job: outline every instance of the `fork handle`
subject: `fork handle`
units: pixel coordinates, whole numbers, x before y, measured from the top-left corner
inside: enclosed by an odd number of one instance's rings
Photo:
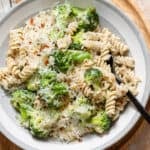
[[[9,0],[10,7],[12,7],[12,0]]]
[[[130,98],[130,99],[134,105],[135,105],[137,109],[140,113],[145,119],[150,125],[150,114],[149,116],[148,112],[146,112],[144,108],[139,102],[133,95],[129,90],[127,93],[128,98]]]

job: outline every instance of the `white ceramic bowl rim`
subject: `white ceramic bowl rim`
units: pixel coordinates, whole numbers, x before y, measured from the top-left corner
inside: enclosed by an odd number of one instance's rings
[[[141,40],[141,46],[143,50],[143,54],[145,58],[146,68],[147,72],[146,73],[146,77],[149,77],[150,77],[150,70],[148,67],[150,64],[150,56],[148,52],[148,50],[143,39],[143,38],[139,32],[137,28],[128,17],[124,14],[117,8],[108,2],[104,0],[98,0],[96,1],[100,1],[108,7],[112,9],[118,13],[128,24],[133,30],[133,31],[137,37],[140,42]],[[141,116],[137,113],[133,116],[133,120],[132,124],[128,125],[123,132],[118,135],[112,140],[104,145],[103,144],[103,148],[106,148],[110,146],[118,141],[122,138],[133,128],[140,117]],[[9,139],[16,144],[24,149],[31,150],[35,150],[35,149],[28,145],[22,142],[17,138],[13,136],[15,135],[10,134],[8,130],[3,126],[2,126],[0,122],[0,131]],[[28,3],[30,3],[30,0],[28,0],[23,2],[14,8],[8,13],[7,14],[0,22],[0,26],[8,19],[11,14],[11,13],[15,12],[20,8],[27,4]],[[146,100],[142,102],[144,107],[145,105],[146,107],[146,103],[147,104],[150,92],[149,86],[150,84],[150,78],[149,79],[147,78],[149,80],[146,83],[145,90],[146,88],[145,94],[143,99]],[[99,147],[95,148],[98,149],[99,149]],[[36,0],[32,0],[34,1]]]

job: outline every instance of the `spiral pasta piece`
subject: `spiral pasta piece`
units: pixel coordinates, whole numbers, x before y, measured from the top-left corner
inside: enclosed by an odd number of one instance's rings
[[[71,37],[70,35],[66,36],[64,38],[60,39],[57,40],[57,45],[59,49],[66,49],[70,46],[71,42],[72,42]]]
[[[71,22],[68,26],[67,30],[66,28],[66,33],[70,35],[72,35],[76,32],[78,27],[78,23],[75,21],[76,22]]]
[[[8,90],[9,88],[9,90],[13,87],[20,84],[21,83],[19,79],[12,75],[7,68],[2,68],[0,71],[0,84],[4,89]]]
[[[104,28],[100,30],[102,31],[100,32],[104,35],[106,36],[104,37],[110,37],[112,34],[109,30],[108,28]]]
[[[24,40],[23,35],[23,28],[19,28],[17,29],[11,30],[10,33],[9,48],[8,52],[7,53],[8,56],[12,56],[13,57],[19,53],[19,51],[22,41]]]
[[[115,59],[114,59],[116,64],[119,65],[123,65],[132,69],[134,68],[135,64],[135,62],[133,58],[126,56],[127,57],[123,56],[116,56]]]
[[[112,45],[111,51],[113,55],[117,55],[118,54],[123,55],[128,52],[129,49],[127,45],[123,43],[120,39],[113,34],[112,34],[110,38],[109,39]]]
[[[101,50],[105,49],[109,49],[110,48],[110,44],[106,42],[96,41],[88,40],[84,40],[82,43],[84,47],[88,49],[89,50],[101,52]]]
[[[22,71],[18,74],[19,78],[24,82],[25,81],[36,71],[36,68],[29,66],[25,66]]]
[[[83,34],[83,38],[84,40],[88,40],[97,41],[104,40],[104,34],[96,32],[89,32],[91,31],[87,32]]]
[[[114,116],[113,115],[113,120],[116,120],[119,116],[122,111],[123,111],[129,100],[128,97],[124,96],[125,97],[122,97],[116,100],[116,111],[115,109],[116,112]]]
[[[115,115],[115,111],[116,105],[115,107],[116,103],[117,95],[116,96],[116,91],[108,91],[107,93],[107,97],[105,107],[106,113],[111,117],[113,117]]]
[[[109,73],[111,70],[111,69],[109,65],[99,56],[95,56],[94,59],[95,64],[96,66],[108,71]]]

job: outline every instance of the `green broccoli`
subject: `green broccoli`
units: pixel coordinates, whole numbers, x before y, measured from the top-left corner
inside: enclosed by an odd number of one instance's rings
[[[59,28],[53,27],[52,27],[49,34],[49,39],[53,41],[55,41],[59,39],[64,37],[64,31],[62,30],[57,29]]]
[[[70,4],[66,3],[65,4],[61,4],[56,6],[53,10],[52,12],[56,17],[56,24],[58,28],[64,30],[64,28],[70,23],[68,22],[75,21],[75,19],[78,23],[78,31],[90,31],[94,30],[97,26],[99,22],[98,14],[96,13],[96,9],[94,8],[85,8],[87,9],[76,7],[72,7]]]
[[[59,113],[55,110],[51,109],[51,110],[46,109],[42,109],[38,110],[33,108],[28,105],[23,104],[20,110],[20,118],[21,124],[25,127],[29,129],[33,136],[37,137],[38,138],[46,138],[48,137],[50,132],[51,132],[51,128],[55,122],[56,122],[59,117]]]
[[[31,91],[37,91],[41,88],[39,87],[45,87],[52,83],[54,81],[56,81],[57,75],[55,71],[53,71],[49,68],[40,68],[37,73],[37,74],[32,77],[31,78],[27,83],[27,89]]]
[[[40,68],[39,71],[39,75],[43,78],[51,79],[51,81],[55,80],[56,78],[56,72],[52,70],[49,68]]]
[[[68,90],[66,85],[63,83],[58,82],[54,82],[52,85],[51,90],[53,91],[54,95],[58,97],[59,96],[65,95],[68,94]]]
[[[95,29],[98,25],[99,23],[99,19],[97,14],[95,8],[87,8],[87,9],[76,7],[72,7],[70,4],[66,3],[65,4],[61,4],[56,6],[52,11],[53,14],[56,18],[56,26],[52,28],[50,32],[49,37],[52,40],[56,40],[60,38],[64,37],[65,29],[68,25],[70,22],[77,21],[78,23],[77,33],[78,32],[83,31],[81,32],[91,31]],[[74,40],[70,47],[72,49],[81,49],[81,42],[75,39],[78,39],[78,37],[74,37],[73,36]],[[76,36],[79,36],[80,34],[79,35],[77,34]]]
[[[69,108],[67,111],[68,111],[68,113],[72,118],[77,119],[84,123],[86,123],[85,121],[89,119],[90,119],[90,118],[92,115],[94,110],[94,106],[93,106],[89,103],[88,99],[85,98],[85,97],[81,97],[79,98],[73,102],[73,103]]]
[[[83,12],[84,14],[85,8],[76,7],[72,7],[72,13],[74,16],[78,16],[82,15]]]
[[[75,103],[75,110],[74,114],[76,114],[81,120],[85,120],[90,118],[92,114],[92,112],[94,108],[94,107],[90,105],[87,99],[83,97],[82,97],[78,99],[77,100]]]
[[[51,105],[53,105],[53,101],[55,100],[55,96],[52,91],[50,86],[43,88],[38,91],[38,94],[41,98],[43,100],[47,103]]]
[[[83,38],[82,39],[83,35],[83,32],[81,31],[82,32],[78,32],[72,37],[72,41],[73,41],[70,46],[70,49],[74,49],[74,50],[78,49],[82,49],[83,48],[82,44]]]
[[[74,63],[81,63],[85,60],[87,59],[91,59],[92,57],[90,53],[84,51],[70,50],[69,52],[71,56]]]
[[[45,87],[52,83],[52,82],[56,81],[57,77],[57,76],[56,72],[51,70],[52,69],[46,68],[41,68],[40,70],[39,68],[40,81],[40,85],[43,87]]]
[[[70,4],[66,3],[65,4],[61,4],[56,6],[53,10],[52,12],[56,18],[56,26],[60,29],[64,30],[65,27],[69,24],[69,20],[73,17],[71,16],[72,10],[72,8]]]
[[[96,116],[94,116],[91,120],[91,124],[92,124],[94,129],[95,129],[96,132],[101,133],[108,130],[110,128],[111,124],[111,120],[108,116],[105,111],[101,111],[99,112],[98,112]]]
[[[98,90],[100,86],[100,82],[102,78],[103,74],[102,73],[99,69],[94,68],[90,68],[86,70],[84,74],[84,78],[86,82],[88,85],[92,85],[94,89],[94,90]]]
[[[40,85],[40,79],[39,75],[35,75],[32,77],[31,78],[27,83],[27,89],[31,91],[37,91],[39,89]]]
[[[57,50],[59,51],[54,52],[53,56],[54,58],[55,67],[58,71],[65,72],[73,65],[72,59],[68,52],[66,50],[65,52],[61,51]]]
[[[81,51],[70,50],[62,51],[58,51],[60,50],[56,51],[53,55],[54,59],[55,59],[54,64],[55,62],[55,67],[57,70],[65,73],[66,72],[71,68],[73,67],[75,63],[82,63],[85,59],[89,59],[91,58],[91,54],[87,52]]]
[[[40,83],[41,87],[45,87],[50,85],[50,80],[45,78],[41,78]]]
[[[38,92],[39,96],[49,104],[49,106],[53,106],[57,108],[62,106],[63,104],[64,106],[64,103],[62,99],[62,97],[68,94],[68,90],[66,85],[63,83],[57,82],[55,82],[53,83],[49,86],[45,88],[39,90]]]
[[[20,111],[21,106],[25,104],[31,106],[32,106],[35,99],[35,94],[27,90],[24,90],[20,89],[22,90],[17,90],[12,93],[12,97],[11,102],[14,107],[19,111]]]
[[[93,30],[98,26],[99,22],[98,13],[97,15],[96,10],[95,8],[91,8],[83,9],[85,8],[72,7],[72,14],[77,18],[78,24],[78,30],[81,31],[91,31]]]
[[[51,131],[51,128],[53,125],[57,120],[59,116],[58,112],[57,112],[54,110],[34,110],[30,112],[29,113],[30,118],[29,123],[29,127],[30,131],[32,134],[34,136],[38,138],[47,138],[49,135]]]
[[[71,16],[71,5],[67,3],[63,4],[61,4],[56,6],[52,11],[52,12],[56,19],[56,25],[52,27],[50,32],[49,35],[50,40],[55,41],[59,39],[59,38],[63,38],[65,34],[63,33],[65,33],[65,29],[69,23],[69,19],[70,21],[72,17]]]
[[[24,127],[29,128],[30,112],[33,111],[33,107],[31,107],[31,106],[26,104],[22,104],[19,111],[20,113],[20,121],[21,123]]]

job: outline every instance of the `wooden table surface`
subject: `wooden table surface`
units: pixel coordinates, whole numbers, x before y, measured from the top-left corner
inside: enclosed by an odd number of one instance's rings
[[[139,120],[139,121],[133,129],[123,139],[116,144],[109,148],[108,150],[150,150],[150,126],[142,119]],[[4,136],[1,133],[0,136],[0,150],[21,150],[21,149],[11,142]],[[148,22],[149,21],[150,23],[150,0],[135,0],[137,5],[140,7],[144,14]],[[150,112],[150,99],[146,109]],[[127,0],[119,0],[124,2]],[[134,0],[130,0],[132,1]]]

